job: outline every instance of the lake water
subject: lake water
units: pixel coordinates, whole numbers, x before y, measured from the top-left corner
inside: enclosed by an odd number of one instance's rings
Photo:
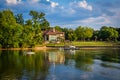
[[[27,54],[27,52],[25,51],[0,51],[0,80],[120,80],[120,51],[119,49],[115,49],[109,50],[111,49],[107,49],[103,50],[75,50],[77,51],[71,50],[58,50],[40,51],[35,51],[34,50],[35,54]]]

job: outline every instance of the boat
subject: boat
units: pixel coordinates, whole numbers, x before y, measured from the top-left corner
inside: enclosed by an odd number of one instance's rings
[[[36,53],[31,51],[30,51],[26,51],[22,53],[25,55],[31,55]]]
[[[71,45],[67,46],[64,46],[64,50],[78,50],[80,49],[75,46]]]
[[[35,54],[35,52],[34,52],[28,51],[30,52],[26,52],[26,54]]]

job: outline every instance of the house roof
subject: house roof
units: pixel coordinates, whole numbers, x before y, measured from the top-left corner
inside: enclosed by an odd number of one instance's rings
[[[50,29],[52,30],[47,30],[42,33],[45,35],[52,35],[59,34],[63,34],[65,32],[61,32],[54,29]]]

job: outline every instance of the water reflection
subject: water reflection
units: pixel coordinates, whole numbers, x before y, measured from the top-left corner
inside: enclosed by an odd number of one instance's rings
[[[0,70],[0,80],[9,79],[11,80],[16,79],[24,80],[25,79],[45,79],[45,74],[46,76],[49,66],[49,65],[47,61],[46,59],[45,61],[44,55],[43,53],[37,54],[37,53],[34,55],[23,55],[23,52],[15,51],[2,51],[2,53],[0,57],[0,65],[1,63]]]
[[[59,51],[54,52],[56,51],[51,51],[53,52],[49,52],[48,57],[49,62],[56,63],[64,63],[65,59],[64,53]]]
[[[52,79],[59,80],[81,80],[79,79],[85,80],[83,79],[92,80],[119,80],[120,68],[120,50],[77,50],[79,51],[73,50],[64,50],[66,51],[60,50],[62,51],[56,50],[50,50],[48,51],[32,51],[36,54],[24,54],[24,51],[0,51],[0,80],[16,80],[14,79],[21,80],[54,80]]]

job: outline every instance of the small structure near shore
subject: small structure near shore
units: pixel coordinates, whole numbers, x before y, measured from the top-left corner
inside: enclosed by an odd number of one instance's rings
[[[32,51],[31,51],[24,51],[23,54],[26,55],[31,55],[36,53]]]
[[[64,46],[64,50],[79,50],[79,48],[75,46],[71,45],[67,46]]]
[[[60,41],[65,39],[64,34],[64,32],[61,32],[57,30],[56,31],[54,27],[53,29],[47,30],[43,32],[43,36],[45,41],[46,42],[50,43],[49,42],[59,43]]]

